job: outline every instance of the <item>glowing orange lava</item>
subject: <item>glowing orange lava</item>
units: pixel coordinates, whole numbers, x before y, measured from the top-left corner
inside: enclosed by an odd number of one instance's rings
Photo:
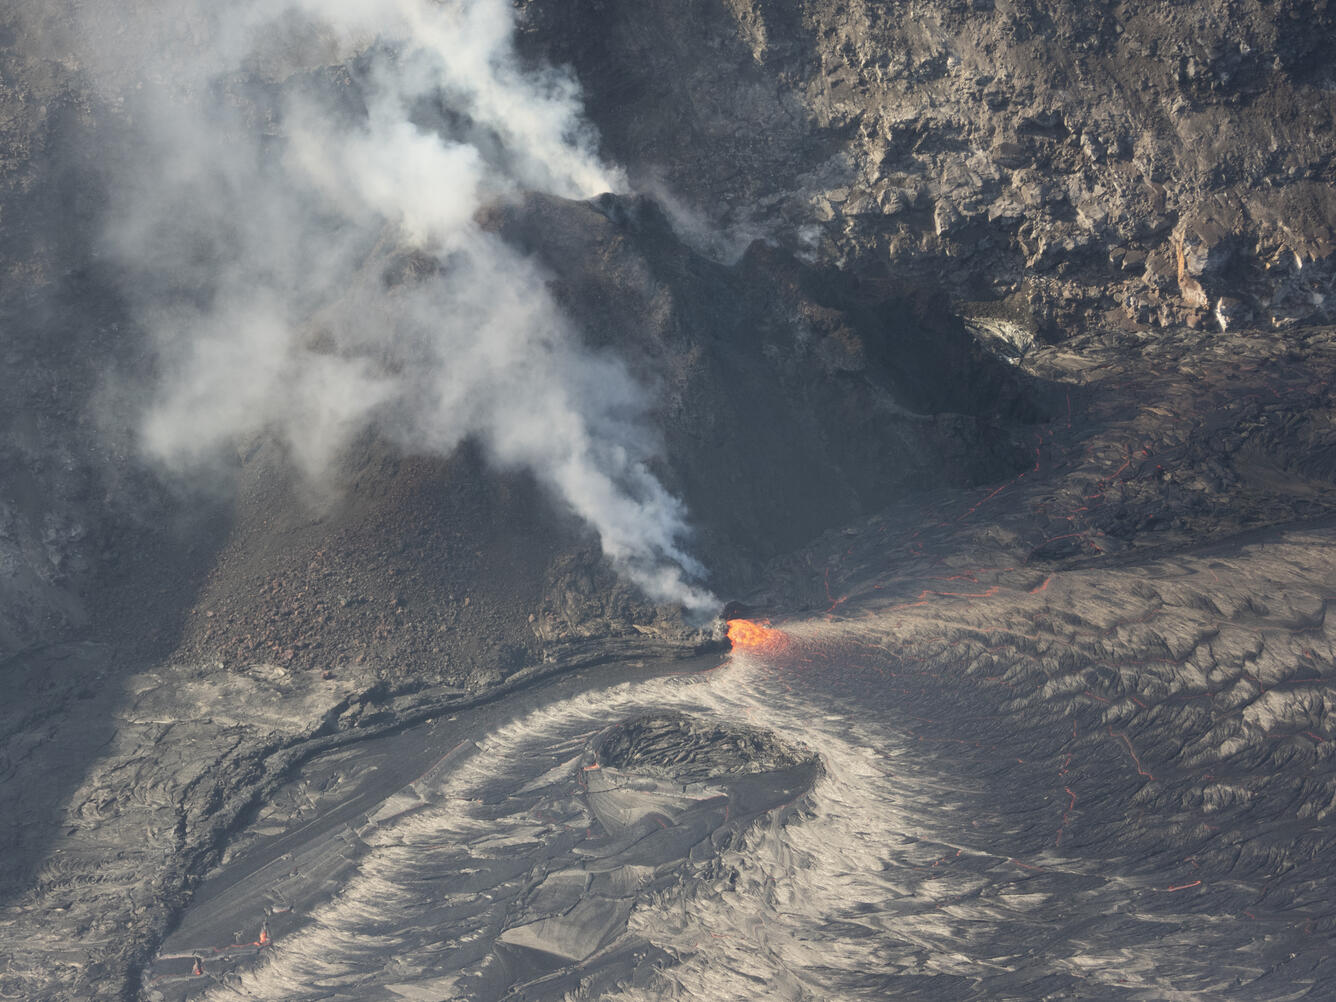
[[[775,650],[785,646],[787,639],[784,633],[765,624],[743,619],[734,619],[727,622],[729,641],[734,648],[753,650]]]

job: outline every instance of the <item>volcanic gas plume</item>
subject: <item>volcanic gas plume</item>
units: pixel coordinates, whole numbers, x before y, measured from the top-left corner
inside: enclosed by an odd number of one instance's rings
[[[411,454],[449,455],[465,440],[476,441],[496,467],[529,470],[548,492],[596,530],[609,560],[653,598],[703,612],[716,603],[697,583],[705,569],[687,552],[687,513],[649,467],[661,447],[646,418],[648,393],[619,357],[587,349],[550,294],[543,270],[480,223],[479,211],[530,190],[578,200],[624,186],[620,170],[601,161],[573,79],[549,67],[521,63],[513,46],[513,7],[502,0],[443,3],[359,0],[331,5],[294,0],[279,4],[200,4],[185,11],[99,6],[82,17],[84,60],[103,97],[132,111],[135,130],[114,170],[114,203],[103,242],[124,273],[124,291],[153,340],[158,365],[150,386],[124,385],[108,396],[149,403],[138,414],[144,449],[171,469],[197,474],[256,433],[276,438],[309,483],[324,491],[337,490],[339,455],[352,438],[369,430]]]

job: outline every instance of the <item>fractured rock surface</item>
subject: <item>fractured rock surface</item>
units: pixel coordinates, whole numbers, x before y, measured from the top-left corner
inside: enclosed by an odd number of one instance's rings
[[[1007,299],[1054,339],[1091,320],[1147,330],[1188,323],[1213,326],[1220,299],[1267,327],[1330,321],[1336,226],[1331,140],[1336,93],[1331,76],[1334,16],[1325,3],[1202,2],[1171,5],[1062,2],[777,3],[746,0],[622,8],[590,0],[576,6],[530,0],[535,40],[575,66],[588,93],[592,116],[617,157],[649,178],[661,176],[706,216],[843,263],[868,279],[903,286],[937,285],[962,304]],[[584,31],[582,14],[599,19],[600,32]]]

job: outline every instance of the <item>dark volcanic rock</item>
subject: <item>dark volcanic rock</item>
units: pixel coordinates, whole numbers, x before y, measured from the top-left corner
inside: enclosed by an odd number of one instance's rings
[[[626,355],[660,401],[656,417],[667,447],[664,478],[687,499],[720,588],[747,585],[748,562],[777,554],[909,490],[987,482],[1023,467],[1027,454],[1025,426],[1041,419],[1058,401],[1042,384],[980,348],[959,320],[929,298],[909,299],[889,295],[883,286],[805,264],[784,251],[756,242],[735,265],[717,263],[686,245],[655,201],[609,199],[617,213],[552,199],[531,198],[496,221],[501,233],[537,255],[552,271],[556,294],[594,343]]]
[[[487,208],[483,225],[535,259],[591,349],[623,357],[653,397],[661,479],[686,500],[713,583],[761,609],[820,612],[812,631],[897,652],[887,678],[927,720],[942,698],[958,698],[978,736],[1051,765],[1058,797],[1102,798],[1133,819],[1083,832],[1091,855],[1123,839],[1149,855],[1166,847],[1218,875],[1266,876],[1275,910],[1302,916],[1305,937],[1331,933],[1328,819],[1336,798],[1327,605],[1335,587],[1336,437],[1331,309],[1336,300],[1336,15],[1326,3],[1202,0],[1171,4],[927,0],[918,4],[529,0],[521,5],[527,52],[573,66],[608,157],[625,165],[637,192],[580,202],[522,195]],[[235,462],[207,482],[174,483],[141,461],[122,397],[155,359],[98,247],[111,167],[131,135],[124,109],[99,98],[59,39],[64,7],[0,12],[0,602],[0,651],[8,697],[0,722],[2,996],[41,999],[125,998],[190,893],[295,766],[312,755],[583,664],[695,652],[715,637],[617,580],[590,533],[524,475],[488,469],[470,443],[449,457],[414,457],[369,434],[340,457],[333,490],[315,499],[272,437],[239,443]],[[811,762],[765,734],[652,715],[606,735],[610,761],[691,778]],[[434,261],[388,234],[364,272],[397,289],[429,277]],[[255,116],[280,88],[260,69],[237,85]]]
[[[640,177],[662,177],[704,215],[749,234],[809,247],[861,274],[890,275],[904,287],[939,286],[958,303],[1008,299],[1025,308],[1050,339],[1066,336],[1078,320],[1160,327],[1208,317],[1221,295],[1241,299],[1269,326],[1329,321],[1336,212],[1331,141],[1336,98],[1332,82],[1334,15],[1324,4],[1208,1],[1164,6],[1099,3],[930,3],[907,9],[872,3],[793,5],[756,0],[693,3],[690,17],[678,6],[530,2],[527,8],[535,43],[576,67],[609,151]],[[1185,242],[1192,250],[1184,287],[1163,287],[1110,261],[1173,251]]]
[[[618,725],[595,741],[593,748],[600,766],[687,783],[791,768],[812,758],[784,746],[770,733],[748,728],[727,728],[680,713],[666,713],[638,718]]]

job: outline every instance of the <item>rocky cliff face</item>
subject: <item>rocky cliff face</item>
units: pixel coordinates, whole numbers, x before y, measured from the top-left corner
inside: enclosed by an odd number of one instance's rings
[[[1083,322],[1146,330],[1175,326],[1282,328],[1330,320],[1336,217],[1331,137],[1336,99],[1330,52],[1334,15],[1326,3],[1178,3],[1174,4],[981,2],[835,3],[697,2],[681,8],[627,8],[591,1],[571,6],[530,2],[534,39],[576,66],[610,150],[642,178],[660,178],[695,210],[744,237],[757,235],[896,287],[939,288],[967,311],[1007,306],[1051,339],[1061,339]]]

